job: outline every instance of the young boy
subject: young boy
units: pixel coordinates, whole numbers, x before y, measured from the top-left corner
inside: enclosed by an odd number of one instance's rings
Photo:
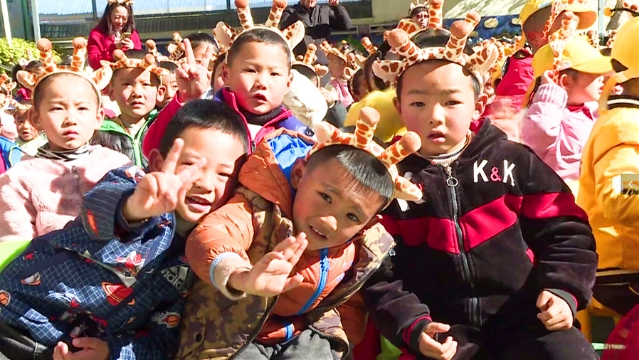
[[[639,240],[637,229],[639,229],[636,180],[639,172],[637,145],[638,126],[636,122],[638,113],[637,106],[639,95],[639,52],[635,42],[639,25],[639,18],[634,18],[622,26],[617,33],[611,52],[612,64],[615,74],[606,83],[600,102],[600,116],[593,128],[589,139],[584,148],[579,183],[579,192],[577,202],[588,214],[596,240],[599,259],[597,282],[593,290],[593,297],[601,304],[592,303],[597,307],[605,306],[623,315],[629,312],[635,305],[639,304],[639,259],[637,255]],[[609,96],[619,82],[623,88],[623,94]]]
[[[371,140],[380,115],[371,108],[363,109],[355,134],[346,134],[326,123],[316,126],[318,143],[303,135],[283,129],[266,137],[241,170],[239,180],[242,185],[229,203],[206,217],[188,239],[186,253],[193,270],[204,281],[194,288],[186,306],[179,358],[233,358],[243,360],[312,358],[320,360],[348,357],[350,344],[361,341],[365,320],[362,305],[355,295],[368,277],[372,275],[392,249],[394,241],[377,222],[376,214],[395,197],[417,200],[421,194],[418,188],[398,175],[393,164],[419,148],[419,139],[413,132],[386,150]]]
[[[281,105],[283,100],[289,89],[292,79],[291,69],[293,58],[291,49],[303,39],[305,26],[299,21],[282,31],[277,28],[279,18],[286,5],[286,1],[274,0],[270,15],[266,25],[254,25],[247,0],[236,0],[237,11],[244,30],[233,38],[229,27],[220,22],[215,30],[220,47],[228,50],[222,72],[224,80],[227,86],[216,93],[214,99],[231,105],[246,121],[251,132],[254,147],[266,134],[280,128],[284,128],[312,136],[312,131]],[[165,108],[151,127],[144,142],[144,154],[156,147],[166,126],[177,109],[185,102],[205,96],[211,85],[207,67],[196,63],[190,44],[185,38],[186,63],[177,73],[179,91],[174,101]],[[210,46],[204,58],[210,59],[214,50]],[[207,59],[203,64],[209,64]]]
[[[116,50],[113,55],[116,62],[110,64],[113,74],[109,89],[109,97],[118,104],[121,114],[116,118],[105,120],[100,129],[93,138],[92,142],[117,151],[128,156],[134,164],[143,168],[147,166],[147,160],[141,151],[142,141],[150,125],[155,119],[158,113],[155,109],[157,102],[163,100],[166,89],[162,84],[162,77],[169,74],[168,70],[157,66],[155,58],[151,54],[138,50],[129,50],[126,54],[120,50]]]
[[[495,62],[497,49],[490,44],[470,56],[465,42],[477,22],[478,14],[470,13],[466,19],[452,24],[450,33],[443,30],[427,31],[421,36],[432,38],[428,47],[420,49],[398,28],[389,35],[388,42],[405,59],[398,63],[382,62],[376,69],[378,76],[397,78],[396,107],[408,129],[419,134],[422,144],[418,155],[408,157],[400,166],[401,173],[423,189],[423,202],[392,204],[384,224],[398,242],[392,272],[387,272],[366,290],[365,299],[376,327],[388,340],[414,354],[439,359],[485,359],[596,359],[597,355],[582,334],[573,326],[575,312],[586,307],[590,298],[597,261],[592,233],[585,214],[577,205],[564,182],[528,148],[507,140],[505,134],[486,121],[477,121],[483,110],[482,75]]]
[[[30,113],[32,106],[29,104],[21,104],[16,102],[13,106],[13,114],[15,123],[18,133],[18,139],[17,143],[23,152],[32,156],[36,155],[38,148],[45,145],[48,141],[43,132],[37,130],[30,119]]]
[[[178,69],[178,65],[172,61],[162,61],[158,63],[159,68],[160,67],[167,70],[169,73],[163,76],[162,77],[161,82],[165,89],[163,99],[157,102],[156,109],[159,111],[172,101],[178,91],[178,87],[176,77],[176,70]]]
[[[248,150],[247,134],[244,125],[232,109],[218,103],[201,101],[191,103],[180,110],[166,132],[159,150],[154,150],[150,157],[150,173],[146,176],[136,167],[119,168],[108,173],[101,183],[86,195],[81,216],[62,230],[34,239],[26,250],[4,270],[0,279],[0,358],[23,359],[43,358],[58,360],[71,359],[172,359],[178,344],[178,331],[184,302],[193,278],[184,255],[185,237],[201,218],[227,201],[234,187],[238,172]]]

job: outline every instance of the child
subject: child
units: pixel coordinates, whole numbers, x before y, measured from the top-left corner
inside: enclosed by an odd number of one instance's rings
[[[8,139],[3,136],[0,136],[0,174],[4,173],[10,168],[21,160],[23,153],[20,149],[18,145],[14,142]],[[3,127],[1,122],[0,125],[0,132]]]
[[[638,115],[637,106],[639,95],[639,54],[636,39],[639,28],[639,17],[630,20],[619,29],[611,50],[612,64],[615,73],[605,85],[600,102],[600,117],[595,124],[584,148],[579,183],[579,190],[577,202],[588,214],[596,240],[599,259],[597,282],[593,290],[593,297],[602,305],[622,315],[626,314],[639,303],[639,260],[637,252],[639,222],[638,217],[636,178],[639,173],[639,154],[637,150],[637,137],[639,130],[636,120]],[[617,84],[623,85],[623,94],[616,96],[608,96]]]
[[[17,86],[16,82],[11,82],[9,78],[5,73],[0,76],[0,128],[1,126],[0,135],[3,137],[11,141],[15,141],[17,137],[17,131],[13,115],[13,109],[11,105],[16,101],[12,97],[12,92]]]
[[[566,45],[562,53],[555,57],[550,45],[543,46],[535,55],[532,63],[535,74],[537,88],[532,97],[529,108],[522,120],[521,141],[531,147],[534,152],[566,182],[578,179],[583,147],[587,140],[598,115],[596,111],[597,103],[603,87],[604,74],[612,71],[609,58],[603,56],[582,37],[558,40]],[[551,77],[554,71],[558,71],[556,82]],[[553,64],[559,62],[560,66],[553,70]]]
[[[234,111],[222,104],[198,100],[182,108],[167,129],[160,148],[151,154],[150,165],[152,172],[145,176],[136,166],[112,170],[85,198],[82,215],[64,229],[35,239],[21,256],[13,261],[3,272],[0,282],[0,300],[0,354],[13,358],[32,358],[35,348],[56,359],[172,359],[177,347],[182,309],[193,278],[184,255],[185,238],[199,219],[225,202],[233,190],[239,169],[248,149],[248,136],[245,126]]]
[[[283,129],[266,137],[241,170],[239,180],[242,185],[230,202],[206,217],[187,240],[186,254],[193,269],[203,282],[195,286],[185,310],[179,358],[233,358],[237,359],[304,358],[312,354],[313,359],[330,359],[348,357],[349,342],[357,343],[363,334],[364,316],[362,306],[354,295],[392,249],[394,243],[374,216],[394,198],[418,199],[421,193],[414,185],[398,176],[393,164],[420,147],[416,134],[409,134],[386,150],[372,141],[375,126],[379,120],[379,114],[369,108],[364,109],[355,134],[346,134],[326,123],[316,126],[318,143],[303,135]]]
[[[331,46],[328,42],[325,42],[320,46],[327,55],[328,61],[328,68],[332,76],[332,78],[327,88],[335,93],[336,97],[335,101],[340,101],[347,109],[353,102],[353,98],[349,90],[348,82],[354,71],[352,73],[348,65],[348,54],[341,51]]]
[[[223,77],[227,86],[216,93],[213,100],[225,102],[233,107],[246,121],[251,131],[253,147],[268,133],[282,127],[311,135],[311,130],[280,105],[288,91],[292,80],[291,68],[292,60],[291,49],[303,39],[304,25],[300,22],[296,22],[282,32],[277,27],[281,13],[286,7],[286,2],[282,0],[275,0],[269,16],[269,20],[266,25],[254,25],[247,0],[236,0],[236,6],[244,31],[231,38],[232,31],[229,26],[219,23],[216,28],[217,40],[220,44],[220,48],[229,48],[223,68]],[[143,145],[145,154],[157,147],[159,139],[175,111],[186,101],[202,98],[210,88],[206,78],[198,69],[208,70],[196,62],[189,42],[185,39],[186,63],[177,75],[180,89],[174,101],[164,109],[149,130]],[[205,57],[210,59],[214,50],[210,47]],[[184,70],[185,65],[188,71]]]
[[[164,69],[168,70],[169,74],[162,76],[161,80],[162,86],[165,88],[163,100],[159,101],[155,109],[159,111],[172,101],[176,94],[178,90],[177,82],[175,73],[179,66],[175,62],[169,61],[162,61],[158,63],[158,66]]]
[[[429,9],[426,2],[422,3],[418,0],[414,0],[410,5],[410,9],[409,16],[415,23],[419,24],[421,28],[426,28],[429,23]]]
[[[402,173],[423,190],[423,201],[393,203],[384,224],[398,242],[392,270],[382,273],[365,292],[365,300],[373,321],[384,337],[412,354],[441,359],[562,359],[596,359],[597,355],[579,330],[573,327],[575,311],[586,307],[590,298],[597,260],[592,234],[585,213],[578,207],[565,183],[528,148],[507,140],[505,134],[486,121],[477,120],[483,111],[482,76],[492,65],[498,56],[496,47],[490,43],[471,55],[465,41],[480,19],[478,13],[469,13],[465,20],[455,22],[449,30],[425,30],[422,36],[433,38],[428,47],[419,49],[401,29],[392,30],[388,42],[404,59],[398,63],[383,62],[376,67],[377,75],[387,79],[397,79],[396,107],[408,129],[419,134],[423,144],[418,155],[408,157],[400,166]]]
[[[30,119],[30,113],[32,106],[29,104],[22,104],[15,102],[13,114],[18,134],[18,139],[17,143],[23,152],[31,156],[35,156],[39,148],[45,145],[48,141],[45,135],[34,127],[32,122]]]
[[[18,85],[17,74],[20,71],[26,71],[40,76],[43,72],[44,68],[41,60],[32,60],[23,67],[19,64],[15,65],[12,71],[12,77],[14,85]],[[16,95],[15,100],[19,102],[27,102],[32,100],[32,91],[25,87],[20,86],[17,91]]]
[[[127,155],[131,161],[140,167],[146,167],[147,161],[141,151],[142,141],[150,125],[155,119],[158,113],[155,109],[156,103],[164,98],[165,88],[162,84],[162,77],[169,74],[169,71],[157,66],[155,59],[151,54],[136,50],[128,51],[126,54],[119,50],[115,50],[114,55],[116,62],[109,64],[114,72],[109,88],[109,97],[118,104],[121,114],[116,118],[106,120],[93,138],[92,142],[117,151]]]
[[[23,85],[33,91],[33,105],[31,119],[38,130],[43,130],[50,142],[39,149],[35,157],[25,156],[21,161],[0,177],[0,224],[0,242],[14,240],[28,240],[62,228],[79,214],[83,194],[91,189],[109,170],[128,164],[129,160],[125,156],[101,147],[88,144],[95,130],[99,128],[103,117],[99,93],[109,82],[111,72],[109,68],[102,68],[93,73],[84,72],[84,58],[86,54],[86,40],[80,37],[73,40],[74,52],[74,63],[69,68],[58,68],[53,59],[51,42],[46,39],[39,40],[38,45],[46,70],[40,75],[23,72],[18,73],[18,78]]]

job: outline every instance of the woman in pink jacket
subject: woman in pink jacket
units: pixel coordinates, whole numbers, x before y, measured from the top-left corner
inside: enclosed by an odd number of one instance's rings
[[[555,58],[549,45],[542,47],[535,55],[532,64],[535,76],[534,89],[529,103],[529,107],[522,120],[521,141],[528,146],[565,181],[578,180],[582,150],[586,143],[597,117],[597,103],[604,85],[604,75],[612,71],[610,59],[602,55],[583,38],[573,38],[566,41],[564,50],[559,59]],[[560,64],[558,76],[553,79],[553,64],[555,60]]]
[[[142,49],[141,41],[138,33],[135,29],[135,25],[132,7],[133,0],[108,0],[108,4],[100,21],[96,27],[92,30],[89,36],[87,49],[89,66],[94,69],[101,68],[100,61],[104,60],[112,62],[114,50],[119,49],[125,51],[133,49],[140,50]]]

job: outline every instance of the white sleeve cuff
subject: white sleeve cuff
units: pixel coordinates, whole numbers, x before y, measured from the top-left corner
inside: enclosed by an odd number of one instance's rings
[[[237,300],[247,295],[245,293],[228,287],[228,282],[231,275],[238,269],[243,268],[250,269],[252,265],[238,254],[233,252],[225,252],[216,257],[211,264],[209,272],[210,280],[214,287],[221,291],[223,295],[232,300]]]

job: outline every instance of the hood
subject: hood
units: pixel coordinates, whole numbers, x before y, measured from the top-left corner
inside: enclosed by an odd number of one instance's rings
[[[240,172],[239,181],[245,187],[257,193],[265,199],[279,206],[286,215],[291,216],[294,191],[290,184],[291,171],[294,164],[298,159],[304,158],[314,144],[311,138],[296,132],[285,129],[279,129],[265,137],[257,146],[254,152],[247,160]]]

